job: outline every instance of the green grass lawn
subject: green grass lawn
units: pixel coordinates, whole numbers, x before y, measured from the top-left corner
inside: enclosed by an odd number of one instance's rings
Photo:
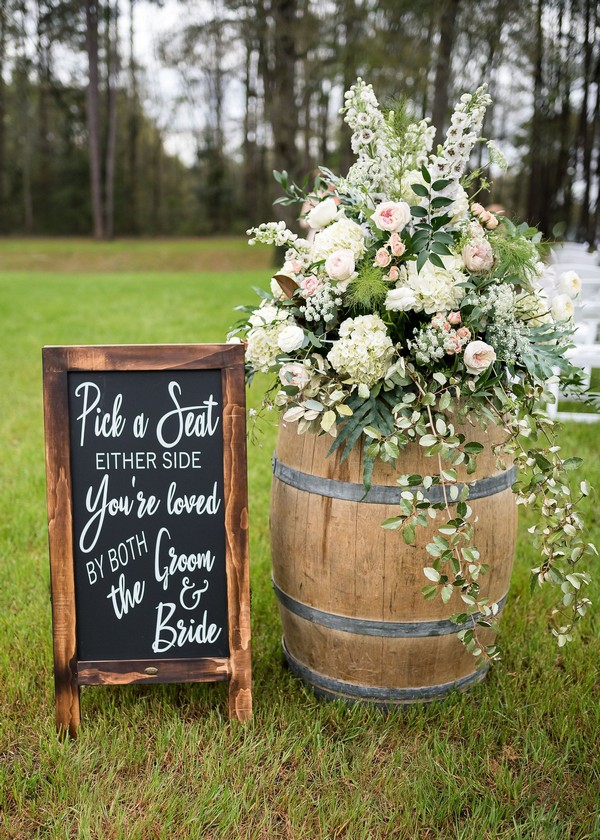
[[[222,340],[237,303],[253,302],[252,285],[268,283],[268,268],[244,268],[244,252],[237,242],[230,252],[239,254],[235,272],[143,272],[150,255],[137,243],[139,263],[129,254],[130,273],[51,272],[38,270],[0,271],[1,364],[0,371],[0,838],[265,838],[365,838],[429,838],[553,840],[600,838],[598,736],[599,715],[597,617],[587,617],[575,642],[559,652],[545,626],[552,593],[529,594],[528,568],[537,563],[522,520],[513,585],[503,616],[505,660],[468,695],[456,695],[439,704],[389,712],[320,702],[283,667],[278,612],[270,584],[268,518],[271,453],[276,427],[266,425],[262,446],[249,446],[254,717],[246,726],[228,722],[226,685],[137,686],[83,689],[80,737],[74,742],[59,743],[54,730],[53,679],[46,523],[41,374],[41,347],[45,344],[212,342]],[[565,449],[586,459],[585,477],[600,488],[599,427],[568,425],[561,435]],[[598,502],[591,498],[586,511],[594,539],[600,544]],[[86,245],[75,261],[97,266],[97,246]],[[18,259],[17,243],[0,243],[0,268],[9,250]],[[211,267],[221,245],[200,244]],[[261,382],[253,383],[248,404],[259,404]],[[598,583],[589,594],[598,602]]]

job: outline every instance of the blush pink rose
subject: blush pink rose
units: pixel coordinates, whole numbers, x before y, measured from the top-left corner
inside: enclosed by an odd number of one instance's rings
[[[454,326],[461,323],[461,316],[460,312],[456,311],[457,312],[450,312],[447,318],[448,323]]]
[[[378,205],[372,217],[374,224],[381,230],[391,232],[396,232],[402,230],[406,225],[410,219],[410,206],[405,202],[395,202],[387,201]]]
[[[304,291],[305,296],[309,296],[315,293],[315,291],[319,288],[320,284],[319,280],[316,276],[312,275],[304,278],[300,283],[300,288]]]
[[[471,212],[472,210],[473,215],[478,216],[482,213],[485,212],[485,209],[482,205],[478,203],[474,203],[471,207]]]
[[[499,223],[497,218],[494,214],[490,214],[490,217],[485,224],[486,224],[486,228],[489,230],[493,230],[498,227],[498,223]]]
[[[494,257],[492,249],[488,241],[484,238],[472,240],[465,245],[462,250],[462,258],[466,268],[473,273],[482,273],[488,271],[492,266],[494,261]]]
[[[399,267],[395,266],[391,266],[388,273],[388,279],[393,282],[397,281],[400,275]]]
[[[469,343],[465,348],[463,357],[465,366],[469,373],[478,376],[490,367],[496,359],[496,354],[494,350],[491,346],[480,340],[476,340]]]
[[[284,386],[290,385],[297,387],[301,390],[310,382],[311,375],[308,369],[300,363],[288,363],[281,366],[279,373],[279,378]]]
[[[349,249],[341,249],[331,254],[326,260],[325,265],[325,269],[329,277],[334,280],[343,282],[349,279],[355,271],[355,260],[353,251]]]
[[[491,217],[492,214],[485,210],[483,212],[478,215],[480,222],[486,224],[490,221]]]
[[[300,261],[296,259],[292,259],[290,262],[290,266],[293,272],[297,273],[301,271],[303,266],[301,262]]]
[[[390,248],[392,255],[398,257],[403,255],[405,251],[405,246],[397,232],[393,232],[390,236],[388,243],[388,247]]]
[[[444,349],[447,354],[453,355],[461,351],[461,346],[460,342],[457,337],[454,335],[447,338],[444,343]]]
[[[375,255],[375,264],[380,267],[386,267],[391,261],[391,257],[389,253],[386,248],[383,247],[378,249]]]
[[[468,328],[463,326],[459,328],[456,332],[457,337],[460,339],[468,339],[471,337],[471,333],[469,329]]]

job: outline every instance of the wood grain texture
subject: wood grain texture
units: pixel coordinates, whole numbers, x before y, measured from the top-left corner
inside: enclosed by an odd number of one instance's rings
[[[225,681],[230,678],[230,662],[228,658],[179,659],[165,660],[154,659],[150,660],[96,661],[78,661],[78,677],[80,685],[118,685],[136,683],[175,683]]]
[[[52,597],[56,708],[57,727],[61,735],[75,736],[80,721],[79,685],[124,684],[135,682],[165,682],[230,681],[230,715],[242,721],[249,719],[252,711],[246,448],[245,422],[244,349],[241,345],[213,345],[45,346],[43,353],[48,515]],[[224,488],[227,591],[230,657],[168,660],[90,662],[77,662],[77,646],[68,399],[68,372],[73,371],[152,371],[184,369],[197,370],[221,369],[223,386]]]
[[[445,620],[464,607],[457,591],[446,606],[438,599],[426,602],[421,591],[427,582],[422,569],[428,564],[425,546],[436,532],[435,525],[417,529],[417,545],[406,547],[399,531],[382,530],[381,521],[397,514],[396,506],[349,501],[308,493],[273,478],[271,499],[271,539],[274,581],[284,592],[301,603],[329,613],[379,621],[408,622]],[[442,684],[472,673],[474,661],[453,634],[428,638],[367,637],[330,629],[307,621],[280,605],[285,640],[290,653],[301,663],[326,676],[358,684],[400,688]],[[490,570],[481,580],[483,594],[495,602],[505,596],[509,588],[516,539],[517,509],[511,489],[472,501],[475,542]],[[275,454],[281,462],[304,473],[357,484],[362,482],[362,449],[357,447],[342,465],[339,450],[327,458],[332,439],[327,436],[297,435],[295,425],[281,425]],[[438,462],[424,457],[423,448],[413,444],[403,451],[395,469],[378,461],[373,472],[373,484],[394,485],[399,473],[434,473]],[[493,428],[485,432],[476,427],[461,427],[468,440],[480,440],[487,449],[479,456],[477,472],[469,477],[462,467],[457,480],[471,481],[502,472],[490,450],[491,444],[501,440],[501,430]]]
[[[70,471],[67,373],[49,370],[48,357],[44,351],[43,359],[44,393],[44,413],[46,448],[48,529],[49,540],[56,714],[56,726],[60,736],[76,737],[80,720],[79,691],[77,679],[75,589],[73,561],[71,483]]]
[[[252,715],[251,672],[250,589],[249,580],[248,537],[248,507],[246,449],[245,387],[243,365],[232,368],[225,368],[222,375],[223,397],[223,424],[224,492],[226,536],[226,556],[230,662],[231,667],[229,704],[231,717],[243,721],[248,720]],[[232,345],[237,348],[243,360],[244,352],[242,346]]]
[[[49,371],[82,371],[141,370],[214,369],[240,364],[240,345],[194,345],[120,345],[74,346],[49,346],[44,348],[44,355]]]

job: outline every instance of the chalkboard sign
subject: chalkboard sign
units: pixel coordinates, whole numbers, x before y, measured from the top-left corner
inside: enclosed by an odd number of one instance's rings
[[[49,347],[43,349],[48,502],[57,720],[59,731],[75,734],[79,721],[79,685],[230,680],[230,716],[243,720],[251,714],[249,601],[243,348],[238,345],[176,345],[172,346]]]

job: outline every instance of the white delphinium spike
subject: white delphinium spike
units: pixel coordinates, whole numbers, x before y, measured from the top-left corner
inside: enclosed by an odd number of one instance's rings
[[[470,157],[473,147],[478,139],[482,127],[486,109],[491,103],[491,98],[487,93],[487,84],[478,87],[474,94],[463,94],[455,107],[443,146],[438,155],[434,157],[429,167],[432,179],[448,179],[451,183],[443,190],[443,194],[450,198],[457,197],[459,183]],[[446,208],[444,212],[452,212]]]

